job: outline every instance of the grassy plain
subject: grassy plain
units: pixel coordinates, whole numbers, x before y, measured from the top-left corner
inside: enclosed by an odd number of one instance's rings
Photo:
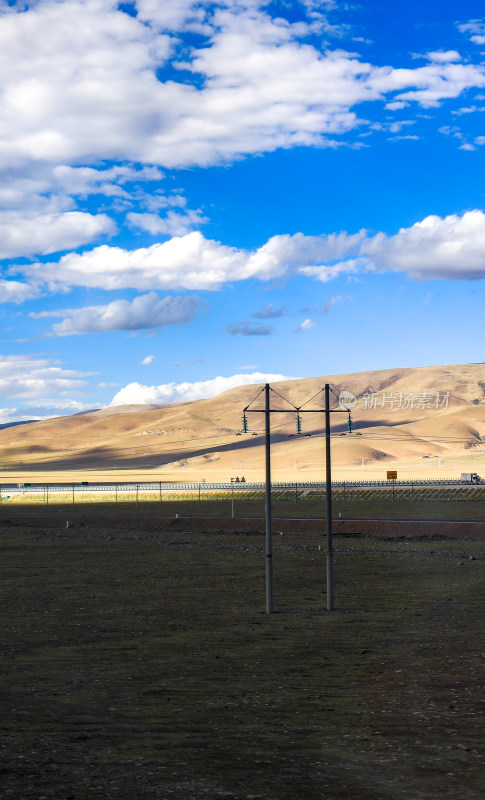
[[[122,527],[115,517],[66,529],[60,521],[21,523],[22,512],[0,523],[0,660],[3,677],[1,763],[2,797],[66,800],[215,800],[457,800],[482,800],[481,766],[480,671],[483,655],[481,606],[485,541],[386,541],[351,537],[336,540],[336,611],[324,611],[324,557],[313,534],[291,534],[275,544],[275,615],[264,614],[264,537],[257,534],[164,532],[138,519],[126,508]]]
[[[182,495],[154,501],[152,495],[146,496],[140,495],[138,505],[133,495],[112,497],[108,503],[99,495],[93,503],[92,495],[76,494],[74,503],[70,492],[54,496],[47,506],[42,495],[29,495],[2,501],[0,513],[11,519],[22,519],[22,515],[31,515],[34,508],[40,519],[56,514],[61,518],[79,517],[84,512],[88,515],[100,516],[106,519],[123,517],[127,514],[135,516],[173,517],[177,514],[183,517],[231,517],[233,512],[236,518],[265,517],[264,497],[249,499],[236,496],[233,503],[230,498],[218,499],[195,499]],[[339,519],[366,519],[464,520],[485,521],[485,500],[393,500],[390,492],[388,499],[374,499],[370,494],[369,499],[347,500],[338,497],[333,499],[333,517]],[[320,519],[326,516],[325,499],[321,499],[279,500],[276,496],[272,502],[273,517]]]

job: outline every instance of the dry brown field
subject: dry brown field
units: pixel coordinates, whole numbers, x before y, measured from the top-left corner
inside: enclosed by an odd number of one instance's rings
[[[274,542],[275,615],[264,614],[264,536],[254,531],[163,529],[156,520],[126,514],[121,518],[91,516],[68,528],[54,516],[0,519],[0,666],[2,670],[0,764],[0,797],[16,800],[390,800],[483,800],[483,743],[481,710],[484,650],[482,623],[484,541],[462,538],[402,539],[347,536],[335,538],[336,611],[325,611],[324,556],[318,549],[322,534],[290,529]]]

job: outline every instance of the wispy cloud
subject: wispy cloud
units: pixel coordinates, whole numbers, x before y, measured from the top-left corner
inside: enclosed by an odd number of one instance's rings
[[[176,367],[193,366],[198,365],[204,363],[204,359],[202,359],[198,358],[193,360],[187,361],[180,361],[175,363],[174,366]]]
[[[301,332],[309,330],[318,324],[318,322],[310,318],[306,318],[299,326],[296,330],[296,332]]]
[[[0,356],[0,395],[7,397],[21,398],[29,402],[34,398],[37,406],[42,398],[49,398],[66,392],[75,393],[83,390],[88,385],[85,379],[89,374],[74,370],[65,369],[58,360],[48,357],[26,354],[27,355]],[[74,401],[63,399],[62,403],[67,404]],[[49,400],[49,405],[54,401]]]
[[[332,297],[327,303],[317,309],[317,313],[325,315],[329,313],[334,309],[335,305],[340,304],[353,299],[352,296],[346,296],[338,295]]]
[[[280,308],[276,308],[272,303],[265,305],[259,312],[254,312],[251,316],[258,319],[272,319],[281,317],[285,312],[285,306],[281,306]]]
[[[249,336],[269,336],[273,331],[272,326],[261,324],[254,324],[247,321],[241,321],[243,322],[234,323],[227,326],[226,332],[234,336],[236,335]]]
[[[465,23],[457,23],[458,30],[463,33],[468,35],[472,42],[478,45],[482,45],[485,44],[485,19],[473,19]]]

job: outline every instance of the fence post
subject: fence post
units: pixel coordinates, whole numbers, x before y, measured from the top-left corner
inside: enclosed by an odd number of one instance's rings
[[[72,502],[74,505],[75,501],[75,495],[74,482],[72,485]]]
[[[159,485],[160,504],[161,502],[162,504],[162,483],[160,480]]]

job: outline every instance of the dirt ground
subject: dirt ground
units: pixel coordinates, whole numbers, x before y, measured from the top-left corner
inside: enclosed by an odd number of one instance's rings
[[[346,535],[335,539],[336,611],[325,611],[325,559],[321,534],[302,531],[274,535],[275,615],[265,615],[264,536],[257,532],[168,530],[154,520],[77,518],[67,530],[64,519],[11,516],[0,521],[0,653],[3,687],[1,697],[0,798],[46,800],[216,800],[483,800],[483,621],[485,540],[461,538],[388,539]]]

